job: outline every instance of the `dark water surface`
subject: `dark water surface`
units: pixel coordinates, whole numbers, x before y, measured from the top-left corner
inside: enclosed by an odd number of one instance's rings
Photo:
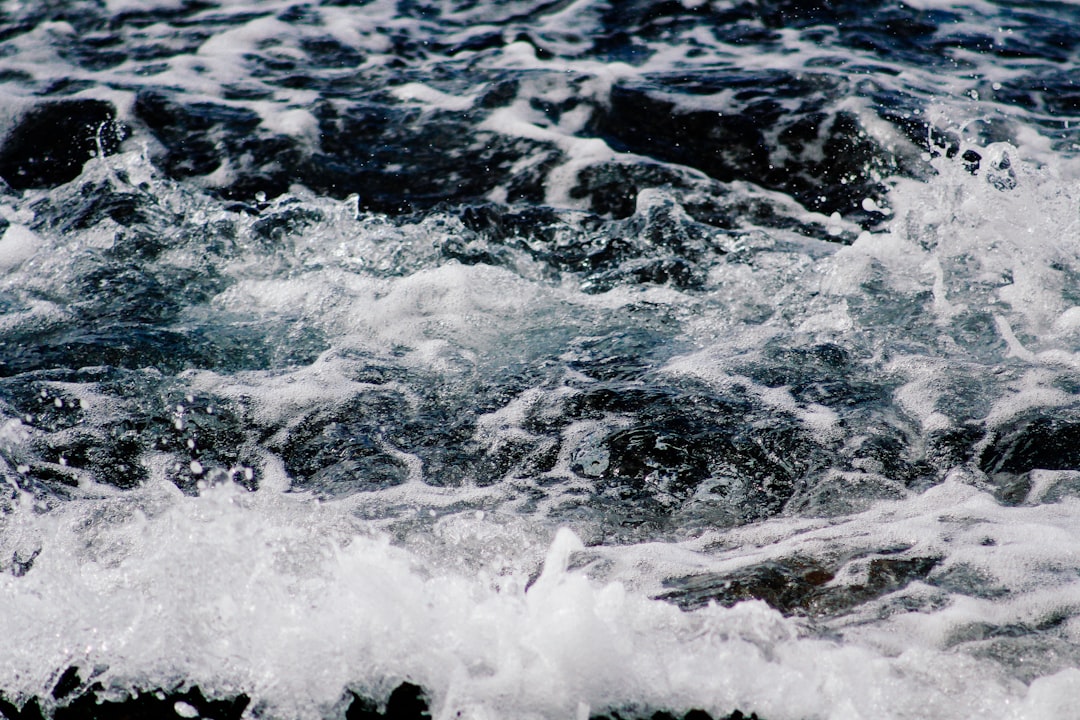
[[[1070,2],[667,2],[155,0],[2,1],[0,12],[0,502],[0,713],[14,718],[138,715],[215,718],[520,718],[748,716],[767,718],[1066,718],[1080,699],[1080,10]]]

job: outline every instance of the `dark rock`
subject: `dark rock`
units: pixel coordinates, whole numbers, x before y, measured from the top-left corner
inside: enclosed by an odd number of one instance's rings
[[[280,453],[286,468],[296,485],[331,496],[398,485],[406,480],[408,472],[402,461],[387,452],[383,438],[411,414],[406,401],[391,391],[364,393],[336,408],[327,409],[314,414],[293,425],[281,447],[273,447]]]
[[[23,577],[32,569],[34,562],[40,553],[40,548],[35,549],[27,552],[14,551],[12,555],[12,563],[10,569],[11,574],[15,577]]]
[[[252,111],[206,102],[183,104],[171,96],[156,90],[145,90],[137,94],[133,109],[136,117],[144,123],[168,151],[161,161],[164,170],[173,177],[179,178],[209,174],[220,166],[224,156],[237,157],[252,143],[252,134],[259,124],[260,118]]]
[[[140,485],[147,477],[145,453],[164,454],[172,458],[165,475],[184,491],[195,494],[199,481],[231,475],[233,481],[252,490],[259,481],[257,454],[250,437],[260,429],[251,427],[241,401],[191,393],[183,386],[153,370],[131,370],[115,367],[41,371],[0,379],[0,410],[22,417],[31,434],[28,442],[16,447],[0,448],[0,455],[14,465],[24,464],[29,469],[18,477],[21,485],[40,484],[55,491],[77,483],[79,473],[89,474],[98,482],[125,489]],[[57,382],[81,385],[90,401],[85,409],[75,397],[55,391]],[[197,462],[204,471],[192,472],[192,462]]]
[[[9,720],[45,720],[45,715],[41,709],[40,704],[37,698],[33,698],[21,707],[17,706],[9,701],[0,693],[0,715]]]
[[[999,473],[1021,474],[1034,469],[1057,470],[1080,470],[1080,421],[1066,417],[1052,417],[1028,413],[1015,419],[997,430],[995,440],[981,457],[979,463],[981,469],[991,475]]]
[[[709,574],[668,581],[664,584],[674,590],[659,597],[688,610],[698,608],[713,602],[729,607],[744,600],[759,599],[785,614],[791,614],[808,607],[814,594],[834,577],[834,572],[814,560],[793,558],[785,561],[770,562],[726,575]]]
[[[762,177],[768,172],[769,148],[758,124],[746,117],[726,116],[716,112],[680,111],[674,101],[657,97],[647,89],[617,84],[611,91],[610,110],[598,119],[598,130],[614,147],[668,162],[674,162],[699,169],[722,182],[740,178],[749,179]]]
[[[552,145],[521,138],[493,137],[483,143],[475,142],[473,123],[480,122],[487,110],[468,111],[464,113],[442,111],[426,112],[402,106],[381,97],[343,107],[322,104],[313,109],[320,128],[320,148],[295,166],[295,177],[312,189],[338,197],[357,194],[363,209],[396,215],[445,203],[479,202],[497,185],[505,183],[509,201],[542,202],[546,173],[561,156]],[[514,163],[526,154],[541,159],[531,168],[515,173],[511,171]]]
[[[1009,590],[998,584],[996,579],[982,570],[965,563],[959,563],[951,566],[942,571],[933,573],[926,581],[930,584],[949,592],[987,599],[995,599],[1003,597],[1009,594]]]
[[[591,211],[618,219],[630,217],[635,211],[638,193],[645,188],[689,188],[695,184],[676,168],[658,163],[624,163],[604,162],[584,167],[577,175],[577,184],[568,192],[572,198],[588,198]]]
[[[781,511],[810,475],[834,461],[794,419],[761,406],[756,399],[734,393],[720,394],[701,388],[641,387],[636,384],[594,386],[567,401],[567,418],[598,419],[611,415],[635,417],[630,427],[612,431],[602,438],[589,440],[574,451],[577,457],[606,459],[598,465],[594,462],[573,467],[580,476],[592,478],[600,502],[607,498],[607,512],[615,521],[623,512],[638,517],[646,511],[659,523],[689,502],[700,502],[699,488],[707,482],[714,524],[740,524],[770,517]]]
[[[664,710],[656,711],[650,714],[646,711],[621,710],[609,710],[601,714],[590,716],[589,720],[713,720],[713,716],[701,709],[692,709],[684,714],[680,715]],[[761,720],[756,713],[746,715],[738,709],[731,713],[717,718],[717,720]]]
[[[722,182],[742,180],[791,194],[808,208],[826,213],[837,212],[872,225],[883,218],[869,216],[861,209],[862,198],[882,196],[887,189],[874,177],[914,171],[905,164],[905,154],[881,147],[870,138],[853,115],[832,109],[830,97],[842,91],[831,76],[809,73],[794,74],[771,71],[654,78],[638,84],[618,84],[612,90],[609,106],[596,116],[595,131],[616,149],[625,150],[665,163],[675,163],[699,170]],[[733,93],[740,109],[717,111],[683,108],[677,98],[722,91]],[[795,112],[780,105],[784,99],[800,104]],[[620,207],[628,207],[625,195]]]
[[[78,177],[85,162],[99,153],[107,155],[115,153],[126,135],[126,129],[116,121],[116,110],[111,103],[99,100],[72,99],[43,102],[26,112],[4,139],[0,151],[0,177],[14,189],[51,188],[64,184]]]
[[[901,557],[880,556],[871,559],[868,563],[865,583],[848,586],[833,593],[825,594],[817,603],[816,611],[835,614],[903,588],[912,582],[925,580],[930,573],[940,564],[942,557]]]
[[[177,711],[177,703],[184,703],[198,712],[197,716],[217,720],[240,720],[251,701],[243,694],[227,699],[207,699],[198,687],[183,691],[135,690],[125,700],[99,700],[104,688],[95,682],[68,703],[59,705],[51,715],[43,711],[39,698],[32,698],[20,708],[0,694],[0,716],[6,720],[175,720],[186,717]],[[345,712],[345,720],[431,720],[430,703],[423,688],[405,680],[392,691],[382,710],[374,699],[349,691],[351,698]],[[701,709],[692,709],[682,714],[665,711],[639,711],[624,709],[611,710],[591,716],[589,720],[713,720],[713,716]],[[62,675],[57,686],[58,691],[63,684],[64,692],[53,692],[54,699],[62,701],[83,684],[77,668],[70,667]],[[746,714],[738,710],[715,720],[760,720],[757,714]]]
[[[1080,422],[1068,415],[1051,417],[1032,411],[1020,415],[997,428],[994,439],[978,459],[979,468],[988,475],[995,488],[995,495],[1005,504],[1019,504],[1025,500],[1032,485],[1031,470],[1072,471],[1080,470]]]
[[[205,698],[198,688],[182,692],[137,692],[130,698],[120,701],[99,701],[100,686],[95,685],[68,704],[57,708],[52,720],[167,720],[187,717],[176,711],[177,704],[182,702],[196,709],[201,717],[210,717],[216,720],[239,720],[250,701],[245,694],[226,700],[212,700]]]
[[[39,699],[33,698],[20,708],[0,695],[0,715],[9,720],[175,720],[188,717],[177,711],[177,705],[182,702],[195,709],[200,717],[222,720],[239,720],[251,700],[242,694],[230,699],[207,699],[198,687],[183,691],[134,691],[125,700],[102,700],[103,687],[96,682],[69,702],[60,705],[49,715],[43,712]],[[54,699],[62,701],[82,685],[77,668],[69,667],[62,675],[53,693]]]
[[[52,692],[53,699],[61,700],[69,695],[81,686],[83,682],[79,675],[79,669],[74,666],[70,666],[62,673],[55,686]]]
[[[831,587],[827,585],[839,573],[845,562],[827,564],[815,559],[793,558],[769,562],[730,573],[711,573],[666,581],[665,586],[673,589],[658,598],[672,602],[685,609],[695,609],[712,602],[729,607],[744,600],[759,599],[786,615],[835,615],[900,589],[915,581],[925,580],[942,560],[936,557],[898,557],[882,553],[865,561],[863,554],[846,560],[865,565],[865,582]]]
[[[430,720],[429,703],[422,688],[409,682],[403,682],[389,695],[384,712],[378,712],[378,706],[371,700],[352,693],[353,700],[345,712],[346,720]]]

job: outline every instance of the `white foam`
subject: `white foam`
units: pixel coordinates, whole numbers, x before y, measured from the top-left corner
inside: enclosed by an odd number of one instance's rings
[[[903,4],[916,9],[925,11],[934,10],[949,10],[954,11],[962,9],[972,9],[980,11],[987,14],[992,14],[996,12],[996,8],[990,3],[979,0],[964,0],[962,3],[955,0],[903,0]]]
[[[454,96],[440,91],[422,83],[413,82],[394,87],[391,91],[394,96],[402,100],[418,102],[438,109],[454,111],[463,111],[472,107],[474,101],[472,97],[462,96]]]
[[[10,224],[0,238],[0,272],[8,271],[18,266],[33,256],[43,243],[42,239],[30,229],[21,224]]]
[[[279,106],[263,103],[254,105],[260,111],[262,125],[271,131],[286,136],[302,138],[306,140],[310,146],[317,148],[320,133],[317,119],[306,108],[294,107],[283,108]]]
[[[714,556],[658,544],[626,549],[596,549],[615,560],[621,576],[598,582],[567,568],[583,547],[570,530],[556,532],[546,553],[523,517],[509,524],[482,512],[448,517],[439,542],[396,547],[355,517],[356,501],[321,503],[268,490],[250,494],[228,484],[207,489],[200,498],[185,497],[163,481],[134,492],[67,504],[44,516],[19,512],[2,518],[4,553],[39,553],[25,577],[0,576],[8,607],[0,621],[6,641],[0,663],[7,690],[46,696],[59,667],[108,665],[97,681],[157,685],[183,678],[210,693],[247,693],[269,713],[313,719],[338,703],[346,686],[378,696],[406,677],[432,693],[434,718],[568,717],[582,704],[597,711],[613,703],[675,708],[700,707],[719,715],[737,708],[771,718],[838,717],[995,717],[1036,718],[1076,690],[1075,670],[1047,676],[1029,690],[1008,681],[994,665],[948,650],[950,632],[976,621],[1004,622],[1049,612],[1078,585],[1053,568],[1080,546],[1077,502],[1062,503],[1054,510],[999,507],[968,486],[952,485],[808,532],[782,521],[771,524],[780,533],[759,551],[733,550]],[[869,527],[876,546],[900,542],[926,554],[953,542],[949,563],[991,559],[979,539],[993,534],[1000,561],[988,567],[1019,595],[1007,606],[955,598],[947,607],[852,625],[839,620],[844,642],[823,639],[758,602],[684,612],[634,591],[641,568],[746,563],[775,555],[865,543]],[[761,532],[749,527],[726,539],[732,544]],[[637,552],[661,562],[632,561]]]
[[[105,5],[109,13],[113,15],[123,12],[158,10],[173,10],[183,8],[185,4],[185,0],[153,0],[150,2],[143,0],[105,0]]]

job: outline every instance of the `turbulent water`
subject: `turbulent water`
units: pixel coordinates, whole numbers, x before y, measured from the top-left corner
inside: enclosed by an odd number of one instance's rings
[[[103,718],[106,707],[151,708],[161,717],[498,719],[752,715],[765,719],[1075,718],[1080,687],[1080,6],[1066,1],[600,0],[2,0],[0,14],[0,715]]]

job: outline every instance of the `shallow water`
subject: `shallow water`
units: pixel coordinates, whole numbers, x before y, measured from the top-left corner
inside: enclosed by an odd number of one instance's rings
[[[764,718],[1065,718],[1080,698],[1080,171],[1079,8],[1069,3],[506,2],[7,2],[0,12],[0,471],[7,489],[0,500],[0,693],[14,709],[36,701],[48,714],[82,696],[112,701],[157,691],[249,700],[244,717],[345,718],[353,693],[382,704],[403,681],[423,688],[433,718],[536,718],[752,713]],[[202,712],[178,699],[178,718]]]

